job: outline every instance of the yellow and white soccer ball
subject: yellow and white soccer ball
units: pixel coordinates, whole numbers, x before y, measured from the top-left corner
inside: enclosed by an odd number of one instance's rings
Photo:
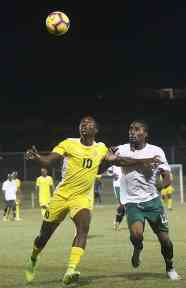
[[[68,30],[70,26],[70,21],[67,15],[64,13],[60,11],[54,11],[47,16],[46,21],[46,25],[48,32],[56,36],[59,36],[65,34]]]

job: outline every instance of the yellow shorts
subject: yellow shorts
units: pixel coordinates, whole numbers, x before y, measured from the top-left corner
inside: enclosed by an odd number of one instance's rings
[[[59,222],[63,221],[67,214],[70,213],[70,217],[73,218],[79,211],[83,209],[87,209],[92,210],[92,203],[91,199],[87,196],[77,196],[73,198],[67,199],[56,193],[55,193],[50,202],[47,210],[44,217],[44,220],[50,222]]]
[[[174,191],[174,189],[171,185],[167,187],[162,189],[161,192],[161,196],[166,196],[171,195]]]

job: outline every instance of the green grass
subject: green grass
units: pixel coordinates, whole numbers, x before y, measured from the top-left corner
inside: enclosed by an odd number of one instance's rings
[[[176,206],[174,210],[169,213],[170,234],[175,246],[175,264],[177,271],[185,278],[179,282],[172,282],[166,278],[163,261],[160,252],[159,244],[147,225],[144,237],[144,244],[143,259],[140,268],[135,271],[131,266],[130,261],[132,250],[130,243],[126,222],[123,223],[121,231],[115,233],[112,229],[113,217],[115,210],[115,206],[108,206],[100,208],[95,208],[85,256],[83,257],[79,268],[81,272],[81,279],[78,287],[91,288],[148,288],[177,288],[186,287],[186,230],[185,221],[186,205],[182,206]],[[72,240],[74,233],[74,229],[70,219],[67,219],[60,227],[49,242],[42,254],[38,268],[38,272],[34,282],[29,285],[25,285],[24,274],[25,262],[30,254],[33,240],[39,231],[41,220],[39,209],[22,211],[23,221],[17,222],[0,222],[0,231],[0,287],[5,288],[20,288],[25,287],[44,288],[57,288],[62,287],[61,279],[66,269]]]

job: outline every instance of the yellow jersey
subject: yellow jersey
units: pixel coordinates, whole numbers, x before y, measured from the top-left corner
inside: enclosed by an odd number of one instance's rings
[[[51,176],[45,176],[47,177],[39,176],[36,181],[36,185],[39,189],[39,203],[44,203],[42,204],[46,203],[46,204],[50,202],[51,194],[51,187],[53,187],[53,180]]]
[[[21,182],[20,179],[17,178],[15,179],[17,190],[19,190],[21,186]]]
[[[102,143],[98,143],[94,142],[92,146],[86,146],[80,143],[80,139],[76,139],[68,138],[57,145],[52,151],[61,155],[64,157],[62,169],[62,181],[58,185],[56,189],[56,193],[67,199],[73,197],[84,195],[92,197],[93,190],[94,186],[95,178],[97,174],[99,166],[101,162],[104,158],[108,151],[108,148]]]

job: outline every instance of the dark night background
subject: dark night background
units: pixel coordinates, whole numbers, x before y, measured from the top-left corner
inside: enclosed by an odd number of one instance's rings
[[[92,114],[99,121],[101,129],[98,138],[109,144],[117,144],[127,140],[127,125],[135,118],[145,119],[150,125],[152,138],[154,143],[164,145],[183,144],[184,139],[180,139],[179,133],[185,134],[186,116],[185,95],[181,89],[185,88],[186,66],[185,52],[186,48],[185,34],[186,28],[186,4],[178,1],[115,1],[110,4],[105,1],[48,1],[14,1],[10,9],[9,2],[3,5],[3,9],[11,12],[2,14],[0,53],[1,51],[1,120],[0,124],[1,134],[1,151],[23,151],[31,144],[36,144],[40,150],[48,150],[61,139],[78,135],[77,129],[79,120],[86,114]],[[71,21],[70,31],[64,36],[58,38],[48,34],[45,29],[45,18],[48,13],[56,10],[65,11]],[[176,87],[178,96],[171,100],[167,97],[160,97],[158,88]]]

